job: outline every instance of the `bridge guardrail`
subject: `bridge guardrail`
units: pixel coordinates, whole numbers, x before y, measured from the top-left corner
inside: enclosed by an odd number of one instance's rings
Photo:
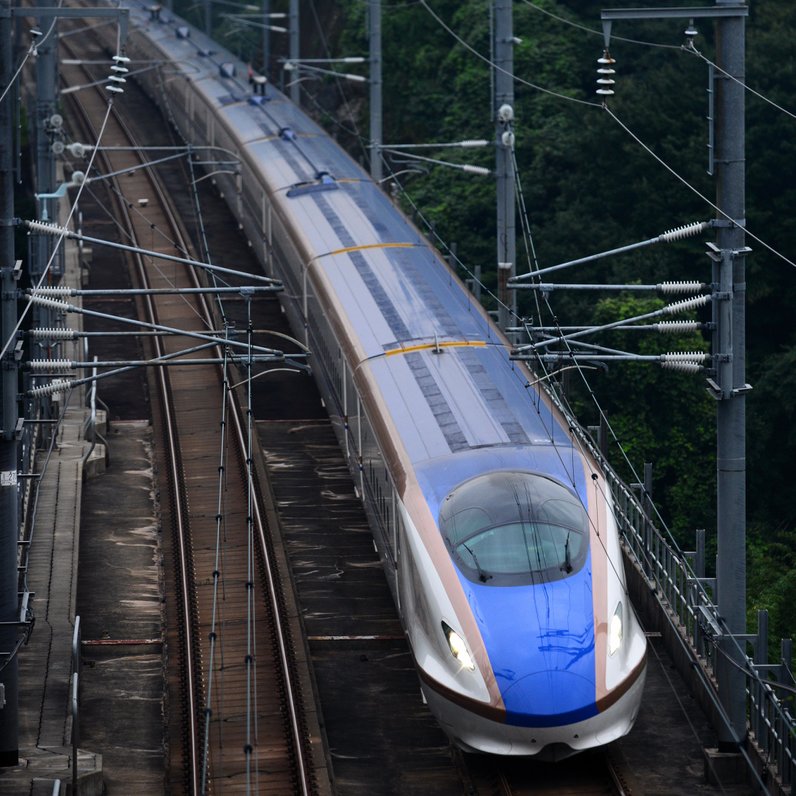
[[[570,427],[581,443],[600,462],[612,493],[616,521],[627,552],[658,597],[667,618],[686,644],[688,656],[701,673],[699,680],[719,715],[723,716],[716,683],[715,670],[719,641],[733,637],[719,613],[709,589],[715,589],[715,579],[705,578],[700,566],[695,572],[690,560],[696,554],[683,552],[657,528],[632,490],[611,467],[590,436],[574,419],[555,393],[549,387],[546,392],[570,420]],[[796,778],[796,722],[792,710],[777,691],[796,696],[796,684],[790,666],[791,640],[783,640],[780,663],[769,664],[767,660],[767,622],[762,621],[756,636],[745,636],[735,641],[741,647],[746,691],[748,740],[755,745],[763,767],[777,779],[783,791],[789,793]],[[746,652],[746,642],[750,642],[762,654],[754,661]],[[746,750],[742,749],[754,779],[762,780]]]
[[[616,514],[621,533],[632,558],[659,592],[661,604],[688,640],[693,661],[710,676],[702,679],[703,686],[712,690],[711,699],[718,703],[718,694],[715,685],[715,669],[719,639],[730,637],[730,632],[719,614],[705,583],[706,579],[694,572],[686,554],[676,548],[673,542],[665,538],[644,512],[640,503],[627,487],[610,468],[606,466],[606,476],[610,483],[616,504]],[[743,657],[746,688],[748,729],[763,758],[784,787],[790,788],[796,778],[796,724],[784,701],[777,695],[776,687],[783,685],[792,691],[793,677],[787,661],[772,665],[765,661],[757,663],[744,652]],[[746,646],[744,642],[751,639],[745,637],[736,642]]]

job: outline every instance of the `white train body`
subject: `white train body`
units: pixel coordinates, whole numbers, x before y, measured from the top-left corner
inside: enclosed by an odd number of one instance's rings
[[[294,328],[306,337],[323,394],[366,508],[429,706],[452,740],[465,749],[505,755],[543,755],[554,759],[619,738],[630,730],[639,708],[645,673],[646,642],[629,604],[610,492],[597,464],[571,433],[567,422],[525,367],[509,359],[507,341],[443,260],[362,169],[286,98],[269,86],[264,97],[253,93],[234,58],[163,10],[156,21],[145,7],[132,7],[129,55],[135,59],[171,60],[170,68],[149,73],[146,85],[190,142],[231,152],[240,162],[239,175],[217,175],[218,184],[268,272],[285,283],[284,305]]]

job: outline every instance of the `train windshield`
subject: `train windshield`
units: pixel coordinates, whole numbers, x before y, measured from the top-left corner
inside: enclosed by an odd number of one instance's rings
[[[588,548],[588,517],[578,497],[563,485],[548,477],[526,472],[497,472],[475,478],[458,486],[443,502],[440,513],[440,529],[455,560],[467,577],[474,581],[491,585],[511,585],[563,579],[578,571],[585,561]]]

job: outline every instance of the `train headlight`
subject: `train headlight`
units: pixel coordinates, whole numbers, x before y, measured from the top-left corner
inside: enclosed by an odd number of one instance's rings
[[[622,613],[622,605],[620,601],[610,621],[608,631],[608,652],[610,656],[614,655],[621,645],[623,632]]]
[[[475,670],[475,663],[462,637],[443,621],[442,628],[449,646],[452,655],[460,664],[463,669],[467,669],[471,671]]]

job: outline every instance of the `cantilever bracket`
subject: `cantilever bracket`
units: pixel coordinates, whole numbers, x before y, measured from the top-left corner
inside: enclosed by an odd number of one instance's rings
[[[120,39],[119,44],[119,50],[123,51],[127,38],[129,22],[129,8],[82,8],[76,7],[70,8],[25,6],[27,7],[11,8],[11,16],[40,18],[59,17],[73,17],[80,18],[113,16],[118,18]]]
[[[732,17],[748,17],[749,10],[748,6],[742,3],[717,6],[697,7],[663,8],[644,8],[606,9],[601,12],[601,20],[606,21],[625,19],[654,19],[669,18],[682,19]]]

